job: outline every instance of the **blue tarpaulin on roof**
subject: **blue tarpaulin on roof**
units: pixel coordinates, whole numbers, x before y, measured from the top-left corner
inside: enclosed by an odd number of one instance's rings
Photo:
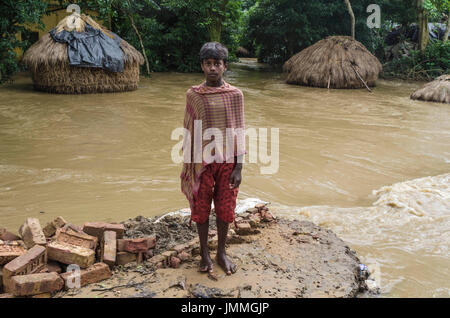
[[[69,31],[63,30],[56,34],[56,28],[50,31],[51,36],[56,42],[67,43],[68,51],[69,64],[73,66],[86,67],[93,67],[102,68],[114,72],[122,72],[124,67],[124,61],[123,52],[120,46],[121,38],[112,32],[110,32],[114,37],[113,39],[100,30],[94,28],[88,24],[86,24],[84,32]]]

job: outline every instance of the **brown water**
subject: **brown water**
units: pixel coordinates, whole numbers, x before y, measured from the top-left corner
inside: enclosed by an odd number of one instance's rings
[[[364,90],[330,90],[287,85],[283,83],[283,75],[259,68],[253,61],[246,60],[227,71],[226,79],[244,91],[247,128],[279,128],[280,163],[278,173],[271,175],[260,175],[261,163],[245,165],[239,198],[256,197],[271,202],[280,213],[292,217],[310,219],[333,230],[356,250],[363,261],[379,271],[384,296],[450,297],[450,259],[448,252],[450,225],[450,202],[449,177],[450,165],[450,106],[443,104],[412,101],[408,95],[422,84],[381,80],[372,94]],[[189,86],[202,82],[202,74],[156,73],[149,79],[143,79],[137,92],[72,96],[47,94],[34,91],[28,74],[17,76],[15,83],[0,87],[0,225],[16,232],[26,217],[38,217],[44,224],[60,214],[75,225],[88,221],[121,221],[138,215],[153,216],[187,207],[187,202],[179,189],[180,164],[171,162],[171,149],[179,141],[170,139],[173,129],[182,126],[185,103],[185,93]],[[372,191],[395,183],[401,184],[388,189],[381,201],[374,203],[382,194],[375,195]],[[403,187],[410,189],[407,196],[401,197]],[[412,180],[419,178],[439,175],[429,180]],[[421,210],[413,202],[422,201]]]

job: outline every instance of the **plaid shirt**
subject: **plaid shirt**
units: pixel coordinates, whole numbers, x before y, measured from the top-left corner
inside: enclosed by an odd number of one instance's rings
[[[220,130],[221,134],[214,134],[213,139],[217,145],[222,145],[222,147],[217,146],[218,150],[223,149],[222,153],[216,154],[214,150],[212,153],[223,162],[246,153],[245,146],[245,140],[244,101],[242,92],[237,88],[223,81],[223,85],[219,87],[210,87],[203,83],[200,85],[191,87],[187,92],[184,122],[184,126],[190,133],[190,146],[188,143],[188,138],[184,138],[183,151],[189,146],[191,147],[191,158],[190,162],[184,162],[181,174],[181,190],[185,194],[191,205],[191,210],[194,198],[198,191],[200,181],[200,177],[206,166],[209,162],[205,162],[203,155],[203,151],[212,141],[207,139],[203,139],[201,149],[197,149],[197,157],[194,151],[195,137],[194,129],[195,121],[201,121],[202,129],[201,133],[203,138],[206,130],[212,128]],[[233,148],[227,156],[227,128],[241,129],[242,134],[233,137]]]

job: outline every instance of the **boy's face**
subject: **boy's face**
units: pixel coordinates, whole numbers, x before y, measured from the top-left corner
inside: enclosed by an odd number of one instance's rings
[[[210,59],[206,59],[202,61],[201,66],[206,78],[206,81],[211,83],[218,82],[222,79],[223,74],[226,70],[227,68],[223,60]]]

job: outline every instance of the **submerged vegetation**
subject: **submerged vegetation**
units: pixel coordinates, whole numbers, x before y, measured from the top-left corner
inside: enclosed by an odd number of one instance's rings
[[[448,40],[450,0],[383,0],[377,1],[381,11],[381,28],[369,28],[366,24],[371,12],[366,10],[373,1],[369,0],[352,1],[336,0],[297,1],[293,0],[84,0],[77,1],[5,0],[0,3],[0,82],[5,82],[22,67],[18,60],[17,48],[25,50],[33,43],[27,39],[31,25],[43,28],[42,16],[58,9],[63,10],[71,3],[77,3],[83,12],[89,10],[96,12],[96,18],[108,29],[116,33],[140,51],[146,61],[141,70],[142,74],[167,71],[188,72],[199,72],[198,51],[203,43],[209,41],[220,41],[229,48],[231,60],[235,59],[239,48],[262,62],[274,65],[281,65],[298,52],[329,36],[338,35],[350,36],[354,32],[356,40],[360,42],[384,64],[382,76],[410,79],[423,79],[428,80],[449,72],[450,46]],[[441,23],[448,30],[438,39],[430,39],[428,32],[422,31],[431,22]],[[400,33],[395,43],[407,48],[406,52],[394,57],[386,53],[394,47],[385,40],[395,32]],[[416,32],[414,41],[399,31],[414,25]]]

